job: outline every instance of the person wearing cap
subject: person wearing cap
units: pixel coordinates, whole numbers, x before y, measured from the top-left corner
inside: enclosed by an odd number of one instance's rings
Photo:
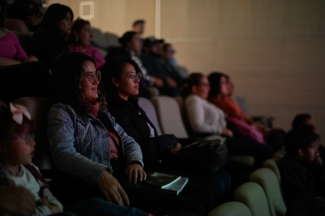
[[[163,82],[155,85],[159,90],[160,94],[165,95],[167,95],[173,97],[178,95],[179,93],[177,83],[174,79],[170,77],[168,71],[162,62],[160,47],[163,42],[164,44],[164,39],[156,39],[156,38],[152,36],[153,37],[149,37],[144,40],[144,52],[141,56],[141,59],[148,72],[148,74],[160,79],[164,81]]]

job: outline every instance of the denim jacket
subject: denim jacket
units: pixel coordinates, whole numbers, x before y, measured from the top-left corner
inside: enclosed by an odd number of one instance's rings
[[[133,138],[127,135],[122,128],[116,123],[114,119],[107,110],[100,109],[98,113],[100,117],[101,121],[90,115],[82,116],[76,113],[73,108],[69,105],[59,103],[54,105],[53,105],[48,114],[48,124],[47,131],[50,149],[54,165],[60,170],[67,173],[75,175],[87,181],[92,184],[97,184],[103,170],[108,168],[112,174],[113,171],[110,162],[110,145],[107,131],[103,124],[113,126],[119,137],[122,144],[122,155],[126,165],[130,164],[132,162],[139,162],[143,167],[142,153],[140,148]]]

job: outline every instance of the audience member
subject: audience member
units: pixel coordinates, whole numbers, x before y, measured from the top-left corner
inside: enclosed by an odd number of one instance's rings
[[[238,136],[238,130],[234,127],[228,128],[224,112],[216,106],[208,101],[207,100],[210,89],[210,85],[207,77],[199,73],[192,73],[187,80],[186,84],[182,91],[182,95],[185,100],[184,105],[189,123],[193,135],[202,137],[213,134],[218,134],[227,137],[226,143],[227,143],[229,154],[244,154],[251,155],[257,160],[257,166],[260,166],[264,160],[270,156],[272,152],[272,147],[268,145],[262,145],[252,140],[244,138]]]
[[[133,31],[140,35],[140,37],[144,34],[145,28],[145,20],[138,20],[134,21],[132,25],[133,29]]]
[[[82,197],[97,196],[105,197],[108,201],[121,205],[130,205],[129,197],[133,205],[154,213],[161,214],[175,213],[185,209],[202,214],[202,205],[193,200],[180,196],[171,197],[152,195],[153,191],[140,189],[136,187],[127,187],[124,182],[135,182],[146,180],[146,174],[143,168],[142,153],[140,148],[133,138],[127,135],[106,109],[106,102],[105,97],[100,88],[101,73],[96,69],[94,60],[85,54],[72,52],[63,54],[58,58],[53,68],[54,96],[58,101],[50,110],[48,116],[48,138],[53,161],[57,169],[67,174],[77,177],[78,181],[69,182],[70,175],[61,183],[71,190],[79,185],[75,182],[83,182],[80,190],[76,190]]]
[[[44,96],[48,78],[49,70],[47,66],[41,62],[37,62],[37,58],[33,56],[28,57],[20,45],[19,41],[13,32],[12,32],[7,29],[3,28],[5,10],[7,6],[6,0],[0,0],[0,99],[6,102],[11,101],[19,97],[28,96]]]
[[[138,56],[141,51],[141,45],[142,47],[141,39],[139,34],[133,31],[129,31],[125,33],[124,33],[122,37],[118,39],[122,47],[110,47],[108,53],[105,60],[109,60],[110,58],[119,57],[131,57],[131,59],[135,61],[139,67],[142,73],[144,78],[144,82],[141,82],[141,86],[142,86],[141,90],[140,95],[146,97],[146,98],[150,98],[151,96],[150,92],[145,88],[148,86],[159,85],[163,85],[163,81],[159,78],[154,77],[148,74],[147,70],[143,65],[142,61]]]
[[[318,149],[320,142],[319,136],[310,128],[302,128],[298,129],[293,129],[287,133],[285,141],[285,148],[288,155],[278,162],[278,165],[281,175],[282,188],[285,202],[289,212],[292,209],[299,209],[305,212],[305,209],[301,209],[301,205],[305,208],[307,207],[301,204],[306,202],[313,203],[311,204],[316,208],[322,209],[324,215],[325,180],[325,167],[319,154]],[[322,199],[322,202],[318,202],[317,199]]]
[[[42,18],[45,12],[45,10],[42,6],[41,0],[15,0],[10,6],[8,12],[8,17],[12,19],[18,19],[24,21],[30,31],[34,32],[39,26],[42,20]]]
[[[160,160],[166,158],[182,149],[182,145],[173,134],[158,135],[154,126],[147,117],[145,112],[139,106],[136,98],[139,93],[139,85],[142,74],[135,62],[128,58],[120,58],[106,63],[103,69],[103,87],[107,94],[107,101],[110,101],[108,109],[129,136],[133,137],[140,146],[144,156],[144,159],[153,159]],[[221,169],[217,174],[209,176],[204,176],[192,175],[189,176],[189,182],[206,187],[211,189],[215,196],[215,203],[220,204],[221,200],[224,201],[225,195],[225,191],[231,187],[230,175]],[[166,170],[172,171],[178,164],[173,163],[172,168]],[[152,168],[157,170],[157,167]],[[182,173],[175,173],[180,175]]]
[[[73,13],[71,9],[67,6],[60,4],[51,4],[48,8],[41,22],[40,26],[34,34],[31,48],[31,52],[41,61],[45,63],[51,68],[56,58],[61,54],[69,51],[68,46],[66,41],[71,31],[71,25],[73,18]]]
[[[162,55],[162,60],[161,60],[163,64],[166,68],[170,77],[174,79],[177,83],[178,86],[183,86],[187,77],[188,77],[188,73],[187,69],[178,65],[177,64],[176,60],[174,57],[175,50],[173,49],[172,45],[167,43],[162,46],[162,52],[161,57]]]
[[[163,82],[155,83],[155,85],[159,90],[160,93],[164,95],[172,96],[177,96],[179,93],[177,84],[174,79],[170,77],[167,70],[161,61],[160,45],[165,41],[163,40],[159,40],[153,37],[150,37],[145,39],[144,44],[144,48],[145,52],[141,55],[141,59],[143,62],[150,75],[160,79],[160,81],[164,81]]]
[[[229,96],[229,92],[228,90],[226,76],[221,73],[212,72],[208,77],[209,83],[211,87],[208,100],[224,111],[227,116],[227,121],[232,123],[236,128],[240,135],[251,139],[257,142],[262,144],[266,144],[262,132],[257,130],[257,128],[250,124],[254,123],[240,108]],[[265,133],[267,131],[262,131]]]
[[[95,47],[91,46],[91,44],[93,37],[92,28],[91,30],[90,22],[79,18],[73,23],[71,30],[71,33],[69,39],[69,50],[72,52],[81,52],[91,57],[95,60],[97,68],[101,69],[105,62],[105,60],[100,53]]]
[[[306,126],[314,127],[314,125],[310,114],[306,113],[302,113],[297,115],[296,115],[293,120],[292,125],[292,129],[300,129]]]

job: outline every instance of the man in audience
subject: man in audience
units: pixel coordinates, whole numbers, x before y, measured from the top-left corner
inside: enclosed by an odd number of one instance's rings
[[[280,170],[284,199],[288,209],[288,211],[296,211],[297,209],[306,210],[301,206],[308,201],[314,205],[319,205],[324,206],[325,190],[325,167],[321,158],[320,157],[318,149],[320,144],[319,136],[310,128],[305,127],[298,129],[293,129],[287,133],[285,141],[285,146],[287,154],[278,164]],[[324,201],[319,201],[320,198]]]
[[[144,50],[145,52],[141,55],[141,59],[148,72],[148,74],[161,79],[163,82],[159,84],[155,84],[161,94],[167,95],[172,97],[178,95],[178,88],[177,84],[174,79],[169,76],[168,71],[164,65],[163,65],[160,52],[160,46],[165,41],[161,39],[159,40],[154,37],[149,37],[144,40]]]
[[[140,36],[142,36],[145,30],[145,20],[135,20],[133,23],[132,28],[133,26],[133,31],[137,32]]]

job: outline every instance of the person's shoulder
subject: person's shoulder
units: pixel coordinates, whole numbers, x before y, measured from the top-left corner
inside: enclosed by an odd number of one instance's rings
[[[72,109],[71,105],[62,103],[57,103],[53,105],[50,109],[49,114],[51,114],[58,113],[58,114],[66,112],[70,113],[75,114],[75,112],[73,108]]]
[[[280,170],[300,170],[305,169],[305,168],[299,160],[290,156],[286,156],[277,162],[277,164]]]

